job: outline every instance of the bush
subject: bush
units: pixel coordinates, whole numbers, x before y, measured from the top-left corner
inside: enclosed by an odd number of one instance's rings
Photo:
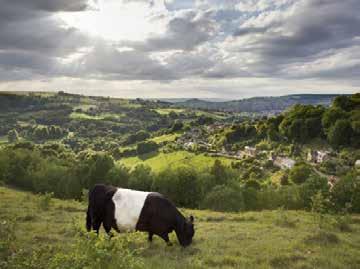
[[[320,192],[324,199],[327,199],[329,196],[329,187],[328,183],[327,178],[316,176],[312,176],[301,186],[300,187],[300,195],[303,202],[304,207],[308,209],[311,209],[313,204],[313,197]]]
[[[293,182],[297,184],[301,184],[305,182],[307,180],[311,173],[311,168],[307,165],[303,164],[300,164],[296,165],[290,170],[289,175],[289,179]]]
[[[153,175],[150,167],[143,164],[139,164],[135,166],[135,168],[131,172],[129,177],[129,181],[128,184],[129,188],[144,191],[149,191],[151,188],[153,179]]]
[[[201,207],[209,209],[216,211],[231,212],[237,212],[245,209],[244,203],[244,199],[240,188],[235,186],[219,185],[213,188],[205,197],[202,203]]]
[[[38,199],[38,206],[41,210],[48,211],[51,205],[52,199],[54,195],[53,193],[45,193],[44,195],[40,195]]]
[[[360,180],[358,172],[353,171],[342,177],[339,180],[334,186],[331,193],[331,200],[335,206],[338,211],[342,210],[347,207],[348,204],[352,205],[350,209],[352,213],[353,212],[360,213]]]
[[[153,186],[153,190],[160,192],[169,197],[177,206],[194,208],[198,206],[201,195],[199,180],[198,174],[196,172],[193,168],[185,166],[179,167],[173,170],[171,169],[167,169],[161,172],[155,177]]]
[[[152,152],[157,150],[158,148],[158,144],[156,142],[152,141],[147,141],[149,142],[141,142],[137,144],[137,153],[140,155]]]
[[[107,268],[127,269],[142,268],[143,266],[142,262],[135,255],[137,251],[131,248],[131,244],[134,240],[134,234],[128,234],[112,238],[112,240],[108,240],[108,238],[91,233],[84,235],[81,232],[77,235],[75,245],[71,251],[64,253],[57,253],[50,259],[49,269],[64,269],[71,268],[75,269],[90,268],[98,269]]]

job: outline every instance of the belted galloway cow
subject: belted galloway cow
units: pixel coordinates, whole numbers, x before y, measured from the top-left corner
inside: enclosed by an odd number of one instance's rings
[[[191,244],[194,233],[194,219],[192,215],[188,220],[179,211],[172,202],[159,193],[153,192],[145,192],[98,184],[89,192],[89,201],[86,219],[86,225],[88,232],[92,229],[98,233],[102,223],[106,232],[109,234],[112,228],[118,232],[139,231],[148,232],[148,241],[152,241],[153,235],[157,235],[163,239],[168,245],[171,245],[168,234],[174,230],[180,244],[185,247]]]

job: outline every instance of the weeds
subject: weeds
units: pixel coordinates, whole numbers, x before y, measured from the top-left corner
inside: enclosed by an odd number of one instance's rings
[[[54,195],[53,193],[46,193],[44,194],[39,196],[38,202],[38,206],[40,209],[44,211],[48,211],[50,208],[52,201],[52,199]]]
[[[281,206],[278,210],[277,219],[276,217],[275,224],[281,227],[290,228],[294,228],[296,225],[296,220],[291,219],[287,213],[287,211],[282,207]]]

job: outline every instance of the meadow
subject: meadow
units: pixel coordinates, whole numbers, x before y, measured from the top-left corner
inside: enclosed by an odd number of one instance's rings
[[[151,153],[133,157],[123,158],[118,162],[124,165],[131,168],[139,164],[145,164],[151,167],[154,172],[159,172],[169,167],[174,168],[181,166],[187,166],[195,168],[201,170],[211,167],[217,159],[221,161],[225,165],[229,166],[233,160],[231,159],[220,157],[213,157],[207,156],[203,154],[197,154],[186,151],[174,151],[176,152],[164,153],[163,152],[157,153]]]
[[[92,268],[125,268],[116,263],[116,258],[125,254],[114,251],[114,245],[123,240],[131,241],[126,247],[131,250],[131,259],[126,256],[134,268],[357,268],[360,263],[360,215],[349,216],[348,229],[342,231],[336,224],[335,217],[326,215],[326,225],[320,228],[318,219],[312,213],[301,211],[271,211],[236,213],[221,213],[206,211],[181,209],[185,215],[195,215],[196,229],[193,245],[184,249],[179,246],[174,234],[170,235],[173,246],[169,247],[157,236],[151,244],[146,241],[147,235],[143,233],[123,234],[115,235],[115,239],[109,240],[102,232],[99,238],[84,237],[84,222],[86,203],[70,200],[51,199],[44,203],[44,197],[5,187],[0,187],[0,235],[6,237],[6,226],[10,221],[14,226],[10,228],[14,234],[7,246],[0,237],[0,256],[4,259],[0,264],[0,268],[47,268],[78,268],[77,260],[92,262]],[[78,252],[79,240],[82,247],[88,247],[81,257]],[[71,256],[72,267],[67,267],[65,260],[69,262]]]

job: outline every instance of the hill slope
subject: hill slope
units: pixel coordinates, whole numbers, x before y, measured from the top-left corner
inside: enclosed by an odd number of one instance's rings
[[[175,106],[180,106],[190,108],[202,109],[211,110],[218,110],[230,112],[268,112],[275,111],[277,112],[282,111],[295,104],[306,104],[317,105],[319,104],[328,106],[331,102],[337,95],[308,94],[301,94],[299,95],[292,95],[276,97],[256,97],[247,99],[237,100],[222,102],[214,102],[197,99],[191,99],[181,102],[177,102]]]
[[[357,268],[360,263],[360,216],[352,216],[351,225],[352,232],[341,232],[332,226],[323,231],[319,232],[312,215],[305,212],[288,211],[256,212],[233,214],[227,214],[195,210],[183,210],[186,215],[194,214],[196,222],[196,232],[193,245],[185,249],[180,248],[173,233],[170,237],[175,246],[168,247],[157,236],[151,245],[146,240],[146,234],[138,233],[132,234],[130,248],[137,251],[133,254],[140,267],[149,268],[306,268]],[[93,246],[89,238],[83,237],[77,239],[76,230],[83,226],[85,210],[85,204],[73,201],[64,201],[53,199],[49,209],[39,209],[38,205],[44,200],[38,196],[0,186],[0,243],[4,243],[4,237],[10,235],[5,226],[11,221],[17,226],[8,229],[13,229],[15,237],[9,241],[9,250],[4,244],[0,244],[0,268],[53,268],[52,264],[57,262],[59,268],[68,268],[64,260],[69,261],[70,256],[71,268],[81,268],[85,264],[80,265],[74,261],[90,259],[91,264],[90,268],[124,268],[114,262],[117,255],[124,255],[120,252],[110,253],[119,238],[127,238],[126,234],[118,235],[111,241],[95,237]],[[81,244],[91,250],[85,249],[86,255],[80,255],[74,245],[75,240],[82,240]],[[95,261],[104,259],[108,262],[106,266],[95,266]],[[101,243],[106,245],[105,251],[100,252]],[[6,251],[13,256],[3,257]],[[7,258],[11,264],[4,263]]]

